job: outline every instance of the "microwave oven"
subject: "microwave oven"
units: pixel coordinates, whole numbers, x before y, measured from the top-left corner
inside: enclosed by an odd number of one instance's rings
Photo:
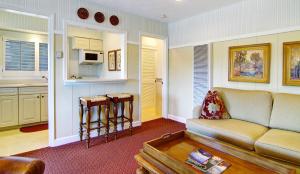
[[[79,52],[79,64],[91,65],[94,64],[99,64],[103,63],[104,59],[104,55],[103,52],[99,51],[95,51],[87,50],[80,49]]]

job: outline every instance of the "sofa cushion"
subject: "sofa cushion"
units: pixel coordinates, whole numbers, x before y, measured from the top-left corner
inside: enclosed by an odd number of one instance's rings
[[[290,131],[275,129],[271,129],[260,138],[258,140],[255,144],[255,148],[256,152],[262,155],[263,155],[295,163],[296,164],[300,165],[300,133]]]
[[[254,150],[254,144],[257,139],[265,133],[268,129],[261,125],[240,120],[232,119],[216,120],[194,119],[188,119],[186,125],[188,130],[199,135],[203,135],[211,137],[230,143],[249,150]]]
[[[273,109],[270,122],[270,127],[278,129],[283,129],[293,131],[300,132],[300,95],[286,94],[274,94],[274,102]]]
[[[238,119],[255,123],[260,124],[265,126],[269,126],[270,119],[272,107],[272,95],[270,92],[264,91],[239,90],[236,89],[220,88],[213,88],[219,92],[225,104],[227,110],[231,118]]]

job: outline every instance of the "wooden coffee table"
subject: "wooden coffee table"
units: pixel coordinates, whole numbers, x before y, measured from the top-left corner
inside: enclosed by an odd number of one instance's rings
[[[223,173],[228,174],[268,174],[279,173],[292,174],[296,173],[295,166],[280,163],[258,155],[253,152],[243,150],[231,145],[214,139],[204,137],[200,137],[186,131],[182,131],[172,134],[168,134],[161,137],[145,143],[143,149],[134,157],[140,166],[141,167],[137,170],[137,174],[147,173],[164,174],[166,173],[171,174],[194,174],[202,173],[185,163],[185,161],[191,152],[200,148],[216,156],[220,157],[225,161],[230,163],[232,165]]]

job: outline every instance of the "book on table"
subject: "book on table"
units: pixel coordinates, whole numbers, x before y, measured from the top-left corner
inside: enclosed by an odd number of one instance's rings
[[[222,159],[209,153],[202,149],[199,149],[190,153],[188,158],[185,162],[198,170],[199,170],[207,174],[218,174],[223,173],[229,166],[230,168],[230,164]]]

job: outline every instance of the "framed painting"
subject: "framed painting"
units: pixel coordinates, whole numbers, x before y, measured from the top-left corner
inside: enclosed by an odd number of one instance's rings
[[[283,85],[290,86],[300,86],[300,41],[296,42],[289,42],[283,43]]]
[[[270,71],[271,49],[271,43],[266,43],[264,44],[247,45],[239,46],[234,46],[229,48],[229,72],[228,76],[229,81],[245,82],[262,83],[269,83],[270,79]]]
[[[113,51],[109,51],[108,54],[108,70],[111,71],[116,71],[116,53],[113,49]]]
[[[116,69],[117,71],[121,71],[121,49],[117,50],[116,51]]]

